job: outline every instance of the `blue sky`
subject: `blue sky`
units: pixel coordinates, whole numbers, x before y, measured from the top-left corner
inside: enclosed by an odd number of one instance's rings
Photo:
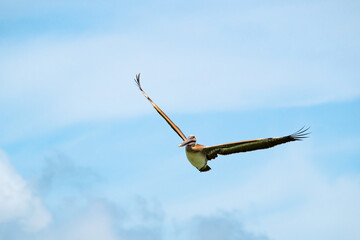
[[[312,239],[359,239],[360,203],[360,78],[360,34],[359,1],[207,1],[86,1],[5,1],[0,2],[0,239],[16,240],[103,239],[107,240],[138,239],[235,239],[258,240]],[[177,147],[181,140],[151,106],[134,85],[133,80],[138,71],[142,74],[142,84],[145,91],[172,119],[186,135],[194,134],[200,144],[211,145],[257,138],[289,135],[305,125],[311,126],[312,136],[305,141],[286,144],[267,150],[220,157],[209,163],[213,170],[201,174],[188,163],[183,148]]]

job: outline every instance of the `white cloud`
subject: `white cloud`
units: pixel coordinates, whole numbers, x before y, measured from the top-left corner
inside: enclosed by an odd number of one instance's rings
[[[42,229],[48,225],[51,220],[51,216],[38,197],[34,196],[26,181],[22,179],[20,175],[14,170],[6,156],[5,153],[0,150],[0,223],[17,223],[22,227],[24,231],[37,231]]]

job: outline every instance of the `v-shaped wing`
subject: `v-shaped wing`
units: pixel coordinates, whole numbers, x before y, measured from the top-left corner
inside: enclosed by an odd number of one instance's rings
[[[281,144],[293,141],[301,140],[307,137],[309,133],[307,132],[309,128],[304,129],[304,127],[291,135],[282,137],[268,138],[259,139],[230,143],[206,147],[201,151],[206,154],[208,160],[215,159],[218,155],[225,155],[242,152],[252,151],[262,149],[270,148],[275,146]]]
[[[171,127],[182,139],[183,140],[187,139],[186,138],[185,136],[181,131],[171,120],[156,104],[152,101],[142,89],[140,83],[140,73],[136,75],[135,82],[145,97],[148,99],[155,109],[165,120]]]

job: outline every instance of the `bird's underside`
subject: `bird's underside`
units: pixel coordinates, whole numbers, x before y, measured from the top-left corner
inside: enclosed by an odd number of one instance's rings
[[[183,141],[179,146],[186,146],[186,153],[187,157],[191,164],[197,168],[201,172],[207,171],[211,169],[207,164],[208,161],[214,159],[219,155],[227,155],[236,153],[245,152],[269,148],[273,147],[277,145],[293,141],[304,140],[302,139],[307,138],[310,133],[308,131],[309,128],[304,127],[299,130],[293,134],[286,136],[282,137],[266,138],[243,141],[223,144],[211,146],[204,146],[196,143],[196,138],[194,135],[190,135],[187,139],[181,131],[160,108],[152,101],[142,89],[140,83],[140,74],[137,74],[135,80],[138,87],[146,98],[148,99],[155,109],[164,119],[179,136]]]

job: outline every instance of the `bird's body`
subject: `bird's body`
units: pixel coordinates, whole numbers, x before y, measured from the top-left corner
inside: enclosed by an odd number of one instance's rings
[[[208,161],[214,159],[219,155],[225,155],[242,152],[252,151],[262,149],[270,148],[280,144],[287,143],[287,142],[301,140],[307,137],[308,134],[307,129],[302,128],[298,131],[293,134],[284,137],[266,138],[236,142],[212,146],[204,146],[196,143],[196,137],[193,135],[186,137],[181,131],[160,108],[152,101],[142,89],[140,83],[140,73],[136,77],[135,81],[137,85],[144,95],[150,102],[156,110],[179,136],[183,141],[178,147],[186,146],[186,155],[190,163],[200,171],[202,172],[209,171],[211,168],[207,164]]]
[[[185,149],[186,153],[186,155],[190,163],[199,170],[202,171],[206,171],[211,169],[207,166],[207,162],[208,160],[206,156],[202,151],[204,147],[203,145],[197,144],[194,146],[187,145]]]

